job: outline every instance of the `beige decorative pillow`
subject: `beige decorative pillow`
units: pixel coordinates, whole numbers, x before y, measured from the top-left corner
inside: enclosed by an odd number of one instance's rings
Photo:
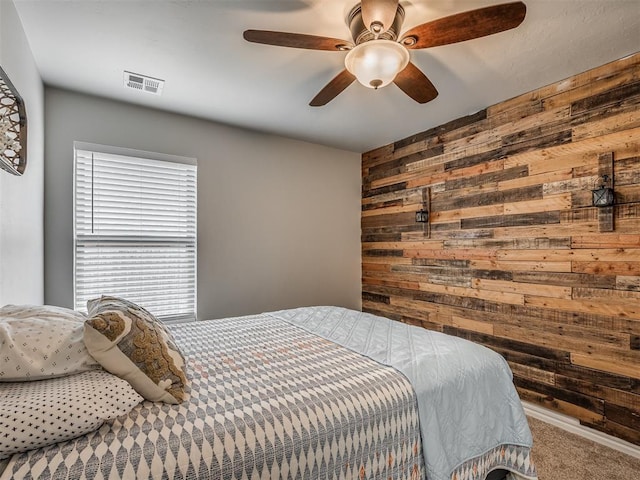
[[[186,380],[184,358],[169,331],[150,313],[143,308],[126,300],[109,296],[87,301],[88,317],[84,327],[84,342],[90,354],[108,371],[128,381],[138,393],[148,400],[175,404],[184,401]]]

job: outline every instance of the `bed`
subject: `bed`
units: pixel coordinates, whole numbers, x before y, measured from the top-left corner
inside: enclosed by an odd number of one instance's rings
[[[91,478],[224,479],[375,479],[482,480],[486,478],[538,479],[530,455],[531,435],[505,359],[488,349],[462,339],[414,327],[369,314],[336,307],[307,307],[255,315],[167,326],[185,359],[186,385],[184,399],[176,404],[145,400],[97,428],[78,437],[12,455],[0,461],[0,480],[12,478],[71,479]],[[17,382],[0,384],[0,395],[4,389],[21,387]]]

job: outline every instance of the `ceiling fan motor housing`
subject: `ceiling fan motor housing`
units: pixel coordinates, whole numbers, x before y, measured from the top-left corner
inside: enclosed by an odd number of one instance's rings
[[[353,40],[356,45],[372,40],[377,39],[396,41],[398,37],[404,20],[405,14],[404,8],[400,5],[398,5],[397,11],[393,22],[390,28],[385,32],[378,34],[377,36],[366,27],[363,21],[361,8],[361,4],[357,4],[351,11],[348,16],[347,22],[349,26]]]

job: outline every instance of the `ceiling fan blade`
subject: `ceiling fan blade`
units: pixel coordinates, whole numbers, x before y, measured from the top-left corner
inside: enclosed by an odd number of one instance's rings
[[[350,49],[352,46],[351,42],[334,38],[311,35],[261,30],[246,30],[243,34],[244,39],[250,42],[278,46],[318,50],[342,51]]]
[[[355,81],[356,77],[347,70],[345,69],[335,77],[314,97],[310,103],[310,106],[316,107],[325,105],[332,100],[351,84]]]
[[[380,34],[386,32],[392,25],[394,21],[398,7],[398,0],[361,0],[361,9],[363,22],[370,31],[375,34]]]
[[[493,34],[514,28],[521,24],[526,14],[526,5],[521,2],[509,3],[486,7],[449,16],[414,27],[404,34],[401,43],[410,49],[416,49],[432,47],[456,43]]]
[[[411,62],[409,62],[406,68],[399,73],[394,80],[394,83],[406,94],[417,102],[423,104],[435,99],[438,95],[438,91],[424,73]]]

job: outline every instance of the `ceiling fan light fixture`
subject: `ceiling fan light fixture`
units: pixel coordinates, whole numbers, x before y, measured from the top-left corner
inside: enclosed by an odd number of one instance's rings
[[[375,89],[386,86],[394,80],[397,74],[403,70],[408,64],[410,57],[408,50],[402,45],[396,42],[389,40],[383,40],[379,39],[361,43],[350,50],[345,59],[345,66],[348,71],[355,76],[360,83],[366,87]]]

